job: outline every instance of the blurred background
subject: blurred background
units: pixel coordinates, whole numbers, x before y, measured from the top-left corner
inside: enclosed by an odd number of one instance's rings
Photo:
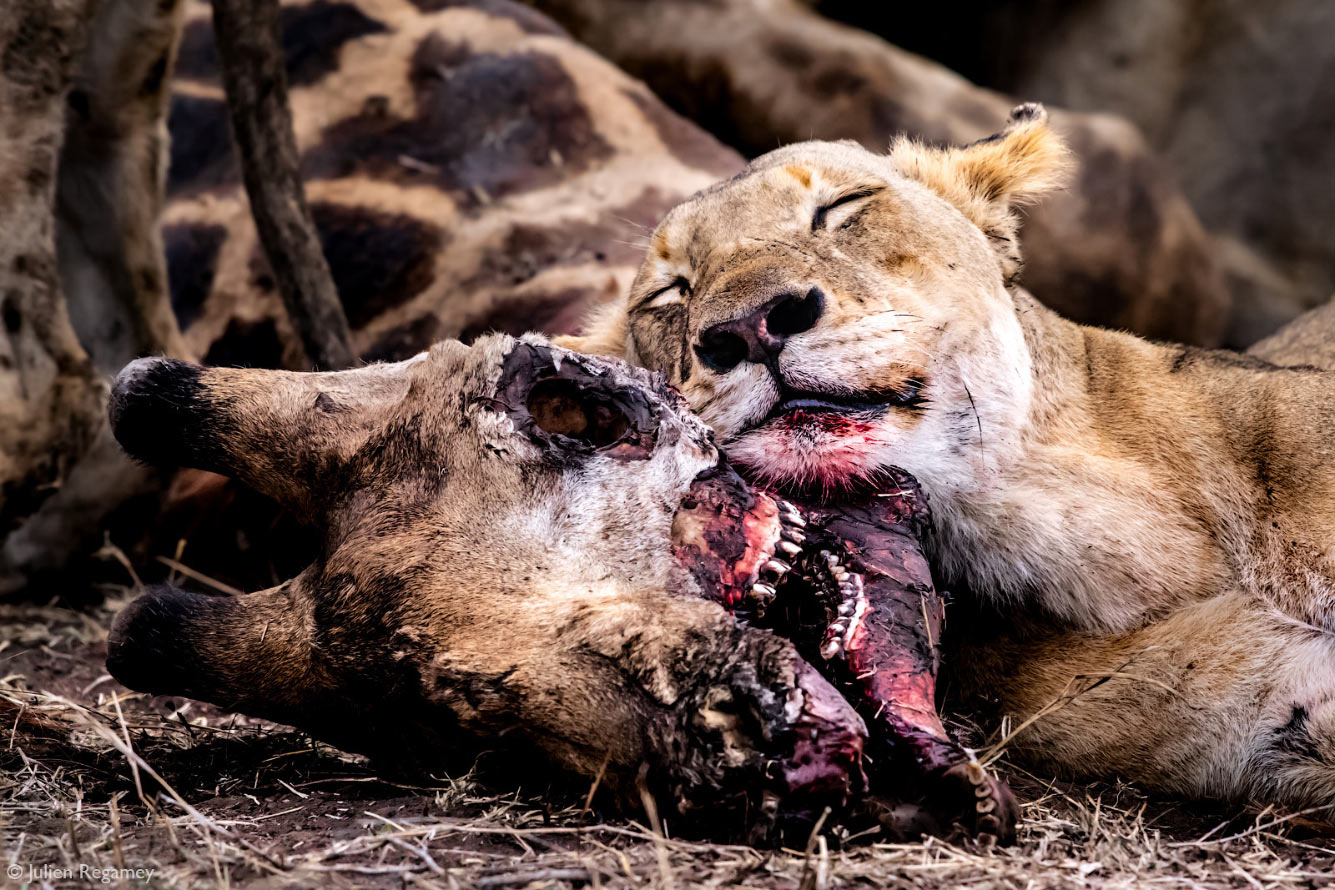
[[[1243,349],[1335,292],[1335,5],[1325,0],[1109,0],[918,4],[807,0],[295,0],[283,3],[282,36],[301,176],[357,354],[364,360],[404,359],[442,337],[472,338],[488,330],[573,332],[586,311],[625,292],[653,225],[674,204],[773,147],[804,139],[852,139],[878,151],[902,131],[934,143],[968,143],[998,131],[1018,101],[1043,101],[1081,163],[1070,189],[1029,210],[1022,235],[1027,263],[1021,284],[1063,315],[1156,338]],[[298,526],[218,476],[129,465],[109,439],[101,413],[106,378],[137,355],[164,353],[216,364],[307,369],[312,364],[287,314],[252,221],[230,132],[208,4],[107,0],[88,24],[90,53],[73,64],[54,207],[55,264],[74,342],[51,368],[70,368],[93,395],[74,405],[54,370],[13,357],[46,348],[15,302],[5,304],[9,359],[0,362],[0,407],[20,430],[51,414],[53,434],[0,445],[5,496],[0,505],[0,591],[24,596],[123,571],[117,553],[151,578],[182,562],[237,588],[264,587],[303,565],[310,548]],[[164,195],[158,198],[153,136],[164,122],[169,134]]]
[[[1229,295],[1229,320],[1222,343],[1245,348],[1300,310],[1325,300],[1335,287],[1335,168],[1335,72],[1330,45],[1335,34],[1335,7],[1317,0],[1285,0],[1262,4],[1225,0],[1182,2],[1178,0],[1084,0],[1015,0],[947,6],[928,3],[910,22],[889,16],[887,5],[839,1],[812,4],[825,15],[876,32],[902,48],[933,59],[981,86],[1074,111],[1115,114],[1136,127],[1160,162],[1165,164],[1208,234]]]

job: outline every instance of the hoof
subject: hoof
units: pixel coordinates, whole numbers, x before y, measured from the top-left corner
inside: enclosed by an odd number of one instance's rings
[[[1018,806],[1009,787],[976,761],[969,761],[950,768],[941,775],[940,789],[945,807],[943,814],[949,820],[953,833],[976,838],[981,842],[991,838],[996,844],[1009,845],[1015,843]]]
[[[982,844],[1009,845],[1015,843],[1018,806],[1009,788],[975,761],[970,760],[924,778],[920,798],[911,801],[892,800],[875,796],[864,799],[861,806],[864,816],[880,826],[887,839],[896,842],[909,842],[932,836],[953,840],[972,838]]]

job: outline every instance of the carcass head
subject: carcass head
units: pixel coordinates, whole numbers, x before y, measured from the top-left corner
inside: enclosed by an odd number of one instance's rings
[[[126,608],[113,629],[107,662],[114,677],[140,691],[185,695],[301,727],[346,748],[395,759],[446,749],[465,736],[539,752],[564,770],[600,779],[614,794],[636,800],[641,775],[660,804],[756,832],[839,805],[862,790],[863,722],[841,695],[783,637],[738,623],[726,608],[742,601],[796,534],[782,505],[749,489],[722,458],[706,428],[660,378],[615,362],[570,353],[536,338],[491,336],[471,346],[447,341],[408,361],[328,374],[206,368],[167,359],[141,359],[121,371],[110,410],[115,433],[128,452],[143,460],[209,469],[241,480],[305,516],[322,534],[319,558],[297,577],[270,590],[229,598],[158,587]]]

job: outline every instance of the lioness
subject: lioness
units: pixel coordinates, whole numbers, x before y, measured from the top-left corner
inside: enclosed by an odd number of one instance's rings
[[[1038,105],[1015,108],[1005,131],[965,148],[935,148],[900,139],[882,156],[848,143],[803,143],[777,150],[670,212],[657,229],[628,299],[591,319],[586,335],[563,343],[663,370],[720,436],[732,458],[768,484],[838,493],[878,485],[888,467],[899,466],[919,477],[934,506],[933,567],[974,617],[956,623],[951,674],[964,691],[996,697],[1015,725],[1047,708],[1013,743],[1048,769],[1071,775],[1123,775],[1158,790],[1196,796],[1259,799],[1299,807],[1335,807],[1335,378],[1316,367],[1282,368],[1243,356],[1154,343],[1065,321],[1018,288],[1017,208],[1062,184],[1069,156]]]

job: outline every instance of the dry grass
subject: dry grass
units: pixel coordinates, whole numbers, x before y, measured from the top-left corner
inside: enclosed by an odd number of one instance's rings
[[[656,832],[645,824],[591,813],[582,795],[519,792],[494,778],[486,787],[469,775],[405,786],[373,774],[363,762],[286,729],[183,701],[144,697],[121,688],[104,673],[105,629],[117,596],[105,608],[84,612],[34,606],[0,606],[0,832],[1,867],[46,868],[49,886],[90,886],[105,876],[84,869],[153,869],[152,887],[563,887],[768,888],[899,887],[1042,888],[1055,887],[1278,888],[1334,886],[1335,847],[1286,816],[1270,812],[1213,811],[1181,802],[1149,800],[1126,785],[1073,786],[1046,782],[1000,763],[1025,804],[1019,845],[1011,849],[987,850],[936,842],[888,845],[822,830],[801,850],[764,850],[689,842],[675,837],[670,821]],[[143,886],[132,877],[119,886]]]

